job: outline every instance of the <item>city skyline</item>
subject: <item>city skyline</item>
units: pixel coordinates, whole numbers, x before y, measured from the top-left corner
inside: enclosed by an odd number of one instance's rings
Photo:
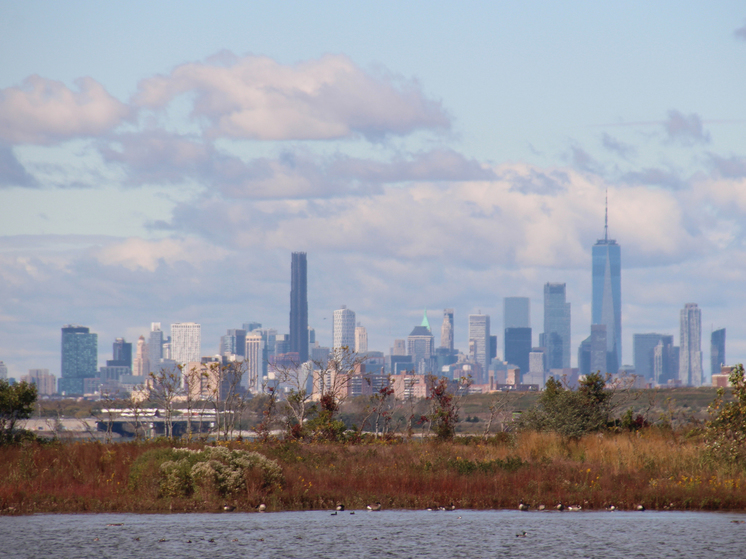
[[[59,374],[60,326],[83,323],[98,334],[101,360],[109,357],[113,339],[151,340],[150,324],[201,323],[204,354],[215,354],[225,332],[254,320],[288,335],[289,253],[314,255],[307,273],[309,321],[322,345],[331,345],[333,310],[345,301],[366,329],[370,348],[384,351],[419,323],[422,309],[455,309],[454,346],[467,349],[469,314],[488,314],[502,355],[504,297],[529,297],[534,345],[543,323],[542,286],[562,282],[572,306],[571,364],[593,321],[591,262],[594,242],[601,236],[607,190],[610,234],[624,250],[620,365],[633,363],[633,334],[654,332],[679,338],[679,310],[689,301],[702,308],[702,360],[709,375],[712,330],[728,328],[727,361],[746,361],[746,309],[741,280],[746,274],[746,152],[742,140],[746,127],[746,75],[746,11],[741,3],[727,0],[714,6],[688,1],[680,11],[663,5],[541,4],[541,10],[515,2],[431,6],[420,2],[352,6],[332,0],[285,9],[269,3],[226,3],[220,8],[163,2],[151,7],[82,2],[70,5],[0,2],[0,329],[0,359],[15,379],[36,368]],[[441,323],[432,314],[433,334],[439,344]]]

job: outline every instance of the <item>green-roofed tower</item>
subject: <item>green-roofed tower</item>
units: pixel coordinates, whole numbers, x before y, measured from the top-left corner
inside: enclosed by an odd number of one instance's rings
[[[431,331],[431,328],[428,319],[427,314],[427,310],[425,307],[423,319],[421,323],[421,326],[423,326],[427,328],[427,329]]]

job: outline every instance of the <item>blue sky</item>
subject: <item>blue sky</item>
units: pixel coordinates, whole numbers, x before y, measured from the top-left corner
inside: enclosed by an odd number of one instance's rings
[[[623,247],[623,361],[632,361],[632,333],[656,331],[678,335],[678,314],[685,302],[697,302],[703,310],[703,348],[707,359],[711,326],[728,328],[727,361],[743,361],[746,351],[742,286],[746,271],[743,224],[746,207],[746,9],[737,2],[628,2],[615,4],[583,2],[342,2],[92,3],[0,2],[0,357],[17,377],[33,366],[59,372],[59,328],[70,321],[88,325],[99,334],[102,361],[116,336],[136,339],[153,322],[197,321],[203,323],[203,353],[213,353],[224,330],[254,320],[287,331],[290,251],[309,252],[310,321],[329,344],[331,311],[343,303],[357,312],[374,348],[387,351],[394,338],[405,337],[427,306],[432,324],[439,325],[442,307],[456,308],[456,345],[466,346],[466,315],[479,309],[492,315],[493,330],[500,330],[503,296],[531,296],[535,342],[542,327],[542,286],[546,281],[566,282],[573,309],[573,351],[588,334],[590,319],[590,247],[602,232],[604,192],[609,189],[611,234]]]

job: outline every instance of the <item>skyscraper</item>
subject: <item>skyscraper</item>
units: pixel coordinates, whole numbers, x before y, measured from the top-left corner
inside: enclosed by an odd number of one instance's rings
[[[604,239],[598,240],[592,249],[592,325],[598,325],[602,324],[606,326],[607,354],[606,372],[616,373],[621,365],[622,350],[621,313],[621,260],[620,245],[614,240],[608,238],[608,203],[607,205],[604,233]]]
[[[112,350],[113,356],[112,360],[107,360],[107,366],[123,366],[132,368],[132,344],[125,341],[124,338],[116,338],[113,344]]]
[[[228,329],[226,335],[220,337],[219,355],[233,355],[244,356],[245,348],[246,330],[242,329]]]
[[[151,330],[147,341],[148,351],[149,371],[146,371],[146,375],[149,372],[156,372],[159,370],[161,361],[164,357],[163,352],[163,335],[160,322],[153,322],[151,325]]]
[[[711,335],[711,348],[710,352],[711,366],[711,375],[720,374],[721,366],[725,365],[725,349],[726,331],[724,328],[713,331]]]
[[[540,338],[539,345],[547,349],[547,365],[548,369],[569,368],[571,360],[571,304],[566,302],[566,283],[547,283],[544,287],[544,331]]]
[[[201,358],[201,325],[192,322],[186,323],[175,323],[171,325],[172,337],[171,347],[172,359],[178,364],[186,364],[192,362],[200,362]]]
[[[530,328],[530,299],[527,297],[504,297],[504,328]]]
[[[454,309],[448,308],[444,310],[444,315],[441,330],[440,347],[448,349],[450,351],[454,351]]]
[[[478,314],[474,315],[469,315],[469,326],[468,333],[470,345],[473,341],[475,359],[482,369],[480,377],[475,379],[476,384],[484,384],[487,378],[490,362],[490,319],[489,315]]]
[[[264,371],[263,363],[266,361],[265,341],[261,333],[256,330],[247,334],[245,338],[245,348],[244,353],[246,364],[246,383],[248,388],[252,393],[256,394],[261,391],[261,384]]]
[[[703,383],[703,378],[701,343],[701,311],[695,303],[687,303],[680,313],[680,345],[679,368],[679,380],[682,385],[699,386]]]
[[[608,372],[607,366],[608,364],[608,340],[605,324],[591,324],[590,349],[590,373],[600,372],[602,374]]]
[[[290,318],[289,339],[289,352],[298,354],[299,363],[308,362],[308,314],[307,291],[307,256],[305,252],[292,252],[291,267]]]
[[[333,316],[333,349],[348,347],[351,351],[355,346],[355,313],[349,309],[343,304],[340,309],[334,311]]]
[[[365,327],[358,325],[355,329],[355,351],[358,353],[368,353],[368,336]]]
[[[658,382],[655,376],[654,355],[655,348],[663,341],[663,345],[673,345],[673,337],[655,333],[647,333],[643,334],[633,334],[633,359],[636,374],[649,380]]]
[[[144,336],[140,336],[137,343],[136,356],[134,360],[132,372],[133,376],[147,376],[151,370],[157,370],[157,366],[151,369],[149,362],[149,354],[147,345]]]
[[[96,377],[98,372],[97,367],[97,334],[90,332],[88,327],[73,325],[65,325],[62,329],[61,358],[61,377],[58,383],[58,390],[67,394],[84,394],[84,379]]]
[[[427,316],[426,310],[421,324],[413,329],[408,337],[407,344],[407,353],[411,358],[417,372],[421,374],[432,372],[432,358],[434,354],[434,338],[432,334]]]
[[[529,372],[529,356],[532,346],[532,332],[531,328],[515,328],[505,328],[505,361],[510,365],[515,365],[519,367],[522,375]]]

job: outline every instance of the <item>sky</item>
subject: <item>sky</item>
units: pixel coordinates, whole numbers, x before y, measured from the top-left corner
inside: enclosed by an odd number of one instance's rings
[[[251,321],[288,332],[291,251],[308,252],[309,321],[322,345],[330,345],[332,310],[346,304],[368,330],[370,349],[388,352],[395,338],[405,338],[427,310],[438,343],[443,307],[456,309],[455,344],[466,351],[468,313],[488,313],[500,340],[503,297],[530,296],[534,345],[543,329],[543,284],[565,282],[572,309],[572,358],[590,330],[591,247],[603,234],[606,193],[610,234],[622,247],[622,361],[632,363],[632,334],[654,332],[679,336],[679,310],[690,301],[701,306],[704,369],[709,372],[709,339],[712,329],[727,328],[727,362],[746,359],[746,93],[746,7],[739,1],[582,2],[423,2],[17,2],[0,0],[0,358],[16,378],[37,367],[59,375],[61,326],[81,323],[99,335],[99,361],[103,365],[117,336],[133,342],[154,323],[201,322],[203,355],[214,354],[225,331]]]

